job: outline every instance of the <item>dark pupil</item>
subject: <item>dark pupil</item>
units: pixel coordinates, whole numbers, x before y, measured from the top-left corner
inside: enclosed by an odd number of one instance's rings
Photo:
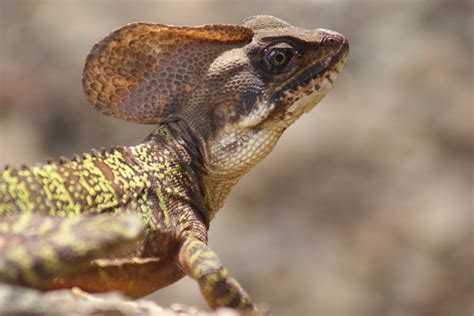
[[[284,62],[285,58],[285,55],[284,54],[280,52],[281,53],[277,53],[275,57],[275,61],[279,64],[283,62]]]
[[[272,65],[276,67],[280,67],[285,66],[288,61],[288,57],[286,53],[281,51],[273,50],[272,50],[268,56],[269,60]]]

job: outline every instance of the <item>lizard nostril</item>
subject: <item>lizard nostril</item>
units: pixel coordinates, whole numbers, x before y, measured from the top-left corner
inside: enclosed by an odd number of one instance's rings
[[[336,46],[344,42],[344,38],[335,37],[329,36],[324,36],[321,40],[321,45],[324,46]]]
[[[335,46],[339,44],[340,43],[344,42],[344,39],[342,38],[337,38],[330,36],[323,36],[320,41],[320,46]]]

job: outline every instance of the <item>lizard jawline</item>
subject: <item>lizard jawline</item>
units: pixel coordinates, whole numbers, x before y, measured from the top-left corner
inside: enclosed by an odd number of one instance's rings
[[[323,61],[318,61],[300,72],[292,79],[281,86],[271,97],[274,102],[286,104],[285,109],[279,108],[287,113],[288,118],[284,121],[288,120],[292,122],[304,112],[309,112],[331,89],[333,84],[345,63],[347,59],[348,51],[348,45],[345,41],[339,48],[335,54]]]
[[[341,48],[337,53],[324,63],[318,62],[304,70],[294,79],[284,85],[292,87],[284,92],[282,96],[289,106],[286,110],[286,115],[285,122],[287,126],[291,125],[299,116],[312,110],[327,94],[332,88],[334,83],[342,69],[347,59],[347,51]]]
[[[343,59],[330,68],[328,68],[313,78],[305,85],[300,87],[296,92],[292,93],[296,98],[287,110],[290,115],[297,117],[303,113],[306,113],[313,109],[327,94],[332,88],[342,68],[345,63],[345,59]]]

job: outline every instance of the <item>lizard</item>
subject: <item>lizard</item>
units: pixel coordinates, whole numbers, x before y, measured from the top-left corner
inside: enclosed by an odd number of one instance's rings
[[[88,103],[101,114],[135,123],[156,125],[155,130],[136,146],[117,146],[57,161],[17,168],[7,167],[0,174],[0,221],[7,222],[9,217],[18,215],[20,220],[29,213],[40,214],[36,220],[52,217],[59,228],[53,231],[53,236],[61,238],[61,226],[71,227],[67,218],[77,216],[86,222],[94,220],[86,216],[137,214],[144,224],[143,232],[130,237],[126,247],[116,247],[117,251],[92,251],[93,256],[84,256],[89,263],[61,272],[62,257],[55,244],[47,254],[35,254],[38,262],[55,255],[58,268],[47,273],[40,263],[17,283],[45,290],[77,287],[91,293],[117,290],[132,298],[142,297],[174,282],[186,275],[197,281],[203,296],[212,309],[225,306],[244,311],[256,309],[249,295],[229,273],[215,252],[207,246],[210,223],[239,179],[270,153],[285,130],[302,115],[310,111],[329,92],[347,60],[350,45],[342,34],[325,29],[310,30],[299,28],[273,16],[259,15],[245,19],[241,25],[227,24],[214,24],[198,26],[177,26],[143,22],[132,23],[119,28],[94,45],[86,59],[83,71],[82,82]],[[6,256],[9,267],[22,266],[19,258],[8,260],[8,246]],[[8,245],[8,234],[14,225],[4,225],[3,230]],[[38,230],[37,239],[42,240],[42,234]]]

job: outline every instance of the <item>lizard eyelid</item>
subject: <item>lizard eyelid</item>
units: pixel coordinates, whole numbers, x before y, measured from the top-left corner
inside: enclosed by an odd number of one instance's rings
[[[283,73],[289,71],[294,60],[301,55],[293,46],[286,42],[279,42],[281,43],[273,44],[265,48],[263,52],[264,56],[263,56],[265,63],[265,67],[267,71],[273,74],[278,74]]]

